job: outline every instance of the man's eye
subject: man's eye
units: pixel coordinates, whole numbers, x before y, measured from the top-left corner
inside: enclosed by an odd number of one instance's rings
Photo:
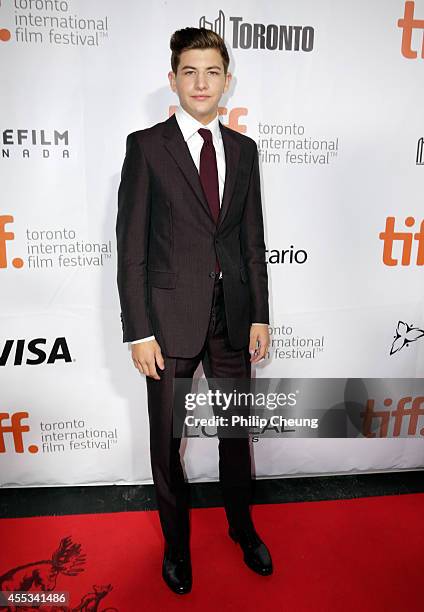
[[[220,74],[216,71],[209,71],[209,74],[216,75]],[[188,75],[195,73],[193,72],[195,71],[187,71],[183,74]]]

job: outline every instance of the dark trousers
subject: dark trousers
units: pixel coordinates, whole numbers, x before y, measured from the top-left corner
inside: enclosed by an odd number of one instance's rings
[[[222,280],[216,279],[215,284],[209,326],[204,345],[200,353],[192,358],[171,358],[164,354],[165,370],[156,369],[162,380],[157,380],[147,377],[148,407],[150,426],[150,452],[152,473],[154,482],[161,525],[166,545],[173,549],[186,551],[189,546],[189,504],[187,487],[180,459],[180,438],[173,438],[173,378],[191,378],[201,361],[207,378],[251,378],[251,367],[248,346],[240,350],[234,350],[229,344],[225,312]],[[219,477],[228,524],[236,528],[240,528],[252,526],[249,510],[251,491],[251,466],[249,438],[226,438],[219,436]]]

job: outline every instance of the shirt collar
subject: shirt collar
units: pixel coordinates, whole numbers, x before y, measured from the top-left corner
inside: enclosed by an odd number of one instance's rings
[[[216,142],[221,137],[219,123],[219,113],[217,113],[216,117],[206,125],[204,125],[183,109],[180,104],[176,109],[175,113],[177,121],[183,135],[185,141],[189,140],[198,130],[200,128],[208,129],[212,132],[213,138]]]

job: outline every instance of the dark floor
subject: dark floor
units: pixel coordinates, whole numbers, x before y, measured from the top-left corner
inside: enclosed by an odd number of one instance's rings
[[[156,499],[153,485],[107,485],[102,486],[49,487],[29,488],[0,488],[0,518],[13,518],[22,517],[149,510],[156,510]],[[316,501],[386,495],[395,495],[424,492],[424,470],[390,473],[269,479],[254,480],[254,493],[252,502],[260,504]],[[210,483],[190,484],[191,506],[195,508],[223,506],[218,482]]]

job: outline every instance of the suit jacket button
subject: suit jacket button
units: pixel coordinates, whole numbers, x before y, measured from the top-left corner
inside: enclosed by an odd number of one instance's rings
[[[210,278],[215,278],[215,274],[216,276],[215,272],[210,272],[209,275]]]

